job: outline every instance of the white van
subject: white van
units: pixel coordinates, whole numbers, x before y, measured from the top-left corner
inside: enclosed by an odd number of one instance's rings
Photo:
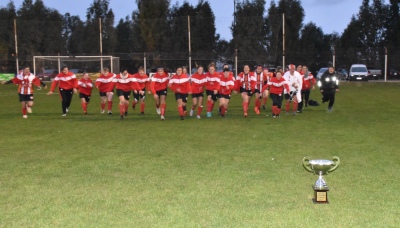
[[[353,64],[350,69],[349,74],[349,81],[368,81],[368,71],[366,65],[362,64]]]

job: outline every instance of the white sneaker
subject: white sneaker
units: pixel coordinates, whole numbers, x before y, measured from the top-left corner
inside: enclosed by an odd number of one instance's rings
[[[69,111],[67,107],[66,110],[67,114]]]
[[[62,117],[64,117],[68,114],[62,114]]]
[[[201,119],[201,116],[199,115],[196,116],[197,119]]]
[[[104,114],[105,112],[104,108],[102,111],[101,109],[101,114]]]
[[[163,116],[161,116],[161,120],[165,120],[165,117]]]
[[[194,110],[191,109],[189,114],[192,118]]]
[[[32,108],[31,107],[27,107],[27,111],[28,113],[32,113]]]
[[[27,115],[23,115],[23,119],[24,117],[25,119],[29,117]]]
[[[161,113],[159,108],[156,108],[156,112],[159,116]]]

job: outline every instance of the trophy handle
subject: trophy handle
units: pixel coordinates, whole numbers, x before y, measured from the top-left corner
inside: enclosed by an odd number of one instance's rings
[[[333,158],[334,166],[332,168],[327,171],[327,173],[334,171],[339,165],[340,164],[340,160],[339,157],[335,156]]]
[[[311,159],[308,157],[304,157],[303,160],[303,167],[308,171],[314,173],[314,172],[310,167],[309,160]]]

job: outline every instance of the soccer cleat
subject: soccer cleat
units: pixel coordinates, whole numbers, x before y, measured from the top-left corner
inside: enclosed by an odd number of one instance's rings
[[[159,108],[156,108],[156,112],[159,116],[161,113],[161,112]]]
[[[87,115],[87,111],[84,111],[84,114]]]
[[[68,113],[69,112],[69,108],[66,108],[66,112]]]
[[[128,116],[128,112],[126,110],[124,113],[125,116]]]
[[[244,113],[244,117],[247,117],[249,115],[246,113]]]
[[[197,119],[201,119],[201,116],[199,115],[196,116]]]
[[[29,117],[27,115],[23,115],[23,119],[24,117],[25,119]]]
[[[298,114],[295,112],[293,112],[292,115],[295,116]]]
[[[105,110],[103,108],[101,111],[101,114],[104,114],[105,112]]]
[[[180,116],[180,120],[184,120],[184,116]]]
[[[120,115],[120,120],[123,120],[124,119],[124,115]]]
[[[219,115],[222,117],[225,117],[225,115],[223,114]]]
[[[297,113],[302,113],[302,110],[297,110]]]
[[[263,104],[262,109],[265,110],[265,105],[264,106]]]
[[[62,114],[62,117],[64,117],[68,114]]]
[[[112,111],[110,110],[108,110],[108,115],[112,115]]]
[[[193,110],[190,110],[189,114],[192,118],[194,111]]]
[[[329,113],[333,111],[332,108],[333,107],[328,107],[327,112]]]
[[[273,118],[277,118],[277,115],[273,114],[272,117]]]
[[[30,107],[28,107],[26,108],[28,113],[32,113],[32,108]]]
[[[132,107],[132,109],[135,109],[135,104],[133,104]]]
[[[139,113],[142,115],[144,115],[144,112]]]
[[[281,118],[280,117],[279,113],[278,115],[276,115],[277,118]]]
[[[206,116],[209,118],[212,117],[212,113],[211,112],[207,112]]]
[[[161,116],[161,120],[165,120],[165,118],[162,114]]]

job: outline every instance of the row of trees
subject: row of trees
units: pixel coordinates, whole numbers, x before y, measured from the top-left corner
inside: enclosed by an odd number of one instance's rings
[[[361,62],[381,68],[385,47],[389,50],[392,58],[390,64],[394,66],[400,66],[399,49],[400,31],[399,0],[390,0],[390,4],[385,4],[383,0],[363,0],[358,14],[354,15],[343,33],[324,34],[321,28],[312,23],[303,24],[305,14],[300,0],[272,0],[268,6],[266,0],[255,0],[239,1],[235,7],[235,19],[231,24],[232,39],[228,41],[220,38],[216,31],[214,14],[208,1],[201,0],[194,6],[186,2],[181,5],[176,4],[171,6],[169,0],[135,0],[138,7],[131,15],[115,23],[113,10],[109,8],[109,0],[94,0],[87,10],[85,20],[70,14],[61,15],[58,11],[45,6],[42,0],[25,0],[17,10],[12,0],[6,7],[0,9],[0,60],[2,72],[15,71],[14,18],[17,25],[19,59],[22,64],[29,64],[33,55],[113,55],[121,58],[121,65],[134,69],[143,64],[143,53],[147,53],[150,66],[165,65],[169,66],[188,65],[189,53],[193,59],[192,65],[207,64],[211,61],[233,62],[236,49],[240,64],[264,64],[276,66],[282,64],[282,56],[285,55],[287,62],[306,64],[314,70],[327,64],[335,53],[337,66],[347,67],[351,63]],[[286,50],[283,54],[282,45],[283,13],[285,17],[285,40]],[[189,50],[189,38],[188,31],[189,23],[191,30],[191,54]],[[100,27],[103,47],[100,54]]]

